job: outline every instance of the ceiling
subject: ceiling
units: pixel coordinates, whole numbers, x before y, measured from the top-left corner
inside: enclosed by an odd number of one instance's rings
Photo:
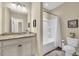
[[[63,4],[65,2],[43,2],[43,8],[50,10],[52,10],[59,6]]]

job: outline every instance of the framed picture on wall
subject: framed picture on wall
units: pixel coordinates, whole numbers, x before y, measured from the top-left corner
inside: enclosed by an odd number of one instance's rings
[[[36,27],[36,19],[34,19],[33,22],[33,27]]]
[[[69,20],[68,23],[68,28],[78,28],[78,19],[74,19],[76,20]]]

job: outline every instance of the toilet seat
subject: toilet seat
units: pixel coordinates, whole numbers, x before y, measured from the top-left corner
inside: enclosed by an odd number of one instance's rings
[[[64,51],[72,54],[76,52],[75,48],[71,46],[67,45],[66,45],[62,47],[62,51],[63,49]]]

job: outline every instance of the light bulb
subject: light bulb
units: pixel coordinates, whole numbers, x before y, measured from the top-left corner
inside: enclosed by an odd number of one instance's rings
[[[48,6],[48,3],[45,3],[45,6]]]
[[[27,12],[27,11],[26,7],[22,7],[23,11],[26,12]]]
[[[12,3],[11,6],[13,7],[17,7],[15,6],[17,5]]]
[[[18,5],[16,6],[19,8],[22,6]]]

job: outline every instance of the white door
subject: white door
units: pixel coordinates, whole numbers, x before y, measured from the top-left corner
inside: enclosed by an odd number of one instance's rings
[[[18,32],[24,32],[25,31],[24,26],[24,22],[22,21],[18,21],[17,24],[18,25],[17,28]]]
[[[23,28],[22,23],[22,22],[18,22],[18,32],[22,32],[22,26]]]
[[[11,23],[12,27],[11,25],[12,29],[12,32],[24,32],[25,31],[24,24],[24,20],[23,19],[19,19],[13,18],[11,19]]]

